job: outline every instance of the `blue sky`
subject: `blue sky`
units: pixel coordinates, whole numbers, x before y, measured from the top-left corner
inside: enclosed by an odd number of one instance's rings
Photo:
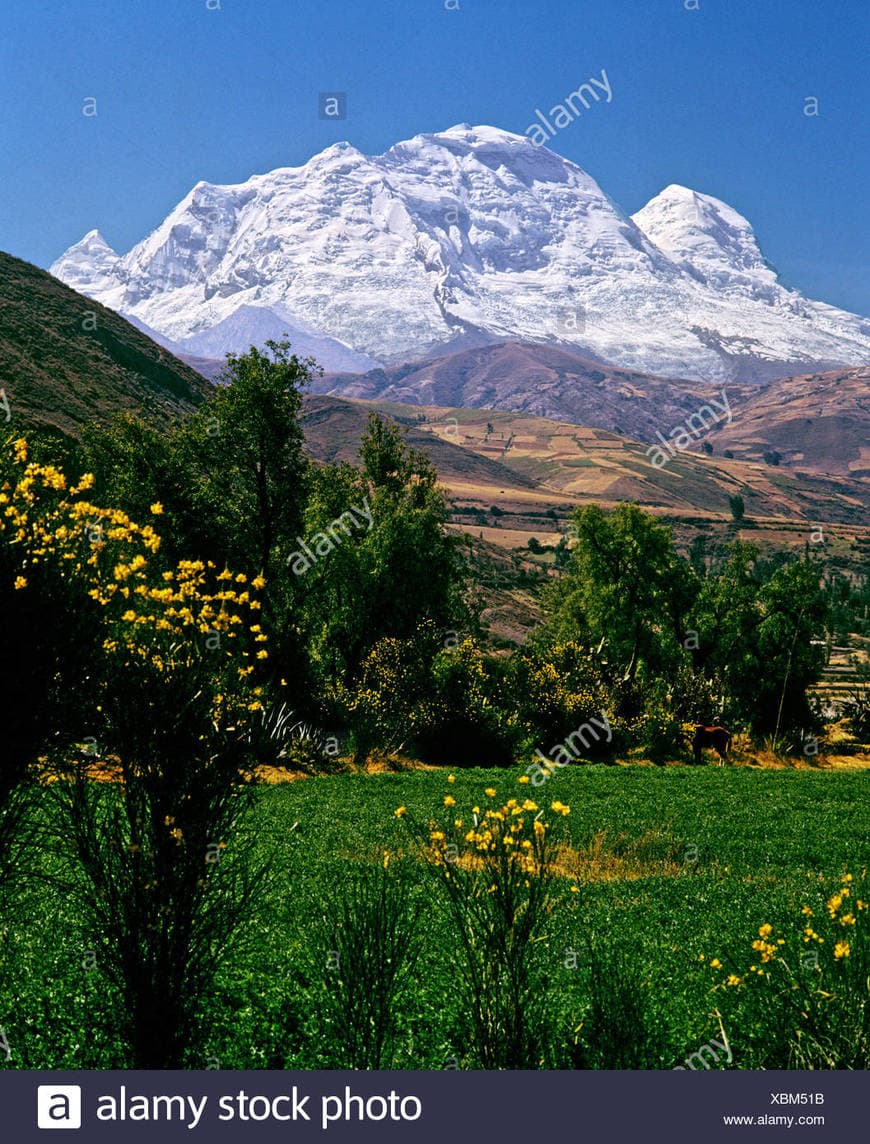
[[[330,143],[346,138],[365,153],[380,153],[398,140],[465,121],[525,132],[537,107],[546,111],[603,67],[614,91],[611,104],[595,104],[549,145],[585,168],[626,211],[633,211],[673,181],[722,198],[750,218],[767,256],[789,284],[816,298],[870,315],[868,192],[870,185],[870,108],[867,56],[870,45],[870,4],[865,0],[80,0],[3,0],[0,44],[0,248],[44,266],[94,226],[122,253],[153,229],[196,181],[240,182],[255,172],[301,163]],[[346,91],[349,117],[338,124],[318,118],[318,92]],[[82,115],[85,98],[96,98],[96,116]],[[818,116],[805,115],[806,98],[818,98]]]

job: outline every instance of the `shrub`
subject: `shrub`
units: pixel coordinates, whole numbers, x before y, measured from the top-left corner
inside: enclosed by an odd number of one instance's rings
[[[752,954],[711,959],[709,963],[720,979],[715,987],[723,996],[723,1006],[730,1013],[741,1067],[772,1069],[865,1069],[870,1067],[870,884],[865,871],[858,880],[848,873],[842,876],[841,884],[824,902],[802,906],[800,925],[780,932],[769,923],[761,924],[751,945]]]
[[[577,643],[569,641],[552,646],[543,651],[521,653],[515,660],[513,689],[519,717],[536,745],[561,742],[581,725],[612,711],[609,694],[600,676],[596,662],[588,649]],[[601,739],[591,741],[588,749],[591,756],[602,757],[612,753],[616,744]]]
[[[95,586],[125,545],[140,557],[160,543],[151,529],[131,527],[122,514],[114,515],[92,505],[84,495],[94,484],[90,475],[71,487],[64,474],[54,466],[30,460],[27,441],[19,439],[0,455],[0,612],[3,618],[0,633],[0,713],[4,742],[0,772],[0,873],[21,872],[28,792],[35,775],[34,768],[39,755],[88,734],[90,713],[88,694],[100,648],[103,617]]]
[[[629,1070],[661,1068],[667,1059],[668,1034],[660,1025],[653,1012],[648,984],[641,966],[624,951],[590,941],[588,948],[589,965],[588,992],[585,1013],[574,1035],[569,1055],[572,1067],[582,1069],[618,1069]]]
[[[321,1013],[326,1044],[320,1050],[330,1068],[384,1069],[393,1067],[398,1029],[397,1012],[420,952],[419,905],[412,905],[411,886],[401,868],[391,867],[386,856],[383,867],[352,875],[342,883],[326,910],[312,950],[317,975],[323,983]]]
[[[93,716],[96,744],[89,757],[77,752],[57,765],[52,785],[51,822],[69,878],[64,889],[76,901],[103,971],[123,1000],[122,1032],[135,1068],[180,1067],[199,1038],[198,1014],[219,962],[256,892],[264,891],[264,868],[252,869],[242,823],[251,795],[249,781],[254,763],[276,747],[259,688],[250,679],[264,654],[259,627],[245,614],[259,605],[242,577],[220,572],[212,589],[206,584],[215,574],[199,562],[185,562],[157,578],[142,555],[115,564],[111,577],[93,591],[106,610],[105,664],[96,684],[98,702]]]
[[[400,806],[395,814],[408,823],[444,896],[458,939],[457,971],[474,1063],[483,1068],[537,1068],[543,1065],[549,1044],[544,1011],[546,993],[536,963],[536,952],[545,934],[550,906],[549,888],[553,858],[549,824],[543,819],[543,809],[530,799],[510,798],[499,803],[494,787],[484,791],[489,807],[459,808],[451,793],[445,796],[441,823],[433,817],[426,826],[416,821]],[[550,806],[554,814],[567,815],[571,809],[556,800]]]

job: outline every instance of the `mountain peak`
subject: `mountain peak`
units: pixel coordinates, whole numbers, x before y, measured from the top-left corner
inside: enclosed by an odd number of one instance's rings
[[[631,217],[635,223],[654,244],[704,282],[722,287],[728,285],[728,281],[753,279],[755,285],[763,291],[777,282],[777,272],[763,256],[751,225],[745,217],[722,200],[678,184],[670,184]]]
[[[74,250],[86,250],[95,256],[101,252],[107,253],[117,260],[119,256],[106,241],[99,230],[95,228],[86,233],[80,240],[71,247],[67,253]]]
[[[98,229],[94,228],[85,235],[82,242],[93,241],[97,242],[105,246],[109,246]]]
[[[423,137],[436,138],[440,136],[463,137],[468,143],[502,143],[532,145],[528,136],[487,125],[471,125],[467,123],[460,123],[444,131]]]
[[[102,292],[114,283],[113,272],[119,261],[119,256],[109,245],[97,229],[92,229],[66,251],[50,268],[50,273],[74,289],[92,291],[96,285]]]

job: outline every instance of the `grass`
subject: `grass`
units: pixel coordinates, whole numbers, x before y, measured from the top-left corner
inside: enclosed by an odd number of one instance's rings
[[[651,1067],[672,1068],[718,1032],[716,976],[699,957],[741,956],[762,922],[793,929],[803,902],[821,900],[846,870],[859,874],[870,858],[870,803],[866,796],[866,773],[839,771],[587,766],[567,768],[537,790],[515,783],[521,770],[459,770],[450,788],[442,771],[418,770],[395,774],[339,775],[262,787],[251,827],[259,846],[274,856],[280,892],[264,904],[223,966],[218,987],[200,1015],[206,1037],[190,1067],[252,1068],[329,1067],[333,1062],[319,1027],[323,982],[315,964],[323,918],[342,885],[366,869],[382,868],[385,850],[394,863],[421,870],[410,891],[422,909],[421,949],[412,988],[397,1002],[394,1068],[439,1068],[467,1061],[463,1016],[457,1003],[456,952],[446,912],[404,826],[392,813],[401,804],[423,822],[438,812],[448,788],[460,809],[484,801],[483,788],[494,785],[500,797],[528,793],[546,806],[554,798],[571,805],[571,814],[554,826],[557,855],[549,933],[537,952],[552,1021],[567,1036],[589,1018],[589,998],[602,985],[584,950],[630,962],[626,972],[645,996],[645,1022],[656,1030]],[[123,1068],[115,1033],[117,1004],[90,952],[89,940],[66,905],[41,883],[23,881],[18,908],[0,924],[0,1021],[12,1053],[9,1068]],[[749,1063],[738,1022],[728,1029],[736,1067]]]

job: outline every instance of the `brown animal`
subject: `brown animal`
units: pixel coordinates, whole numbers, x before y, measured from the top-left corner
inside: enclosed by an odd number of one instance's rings
[[[706,748],[713,748],[720,757],[720,766],[725,764],[731,738],[730,731],[719,725],[708,726],[696,725],[692,742],[695,764],[699,766],[702,762],[702,751]]]

